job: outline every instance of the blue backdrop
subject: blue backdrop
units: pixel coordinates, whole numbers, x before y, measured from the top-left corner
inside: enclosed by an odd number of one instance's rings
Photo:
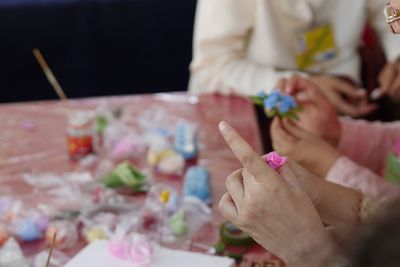
[[[0,102],[56,98],[32,55],[32,50],[35,46],[41,50],[69,97],[79,97],[101,95],[147,93],[163,91],[177,91],[186,90],[189,76],[188,68],[191,58],[192,36],[196,0],[75,0],[1,0],[0,5]]]

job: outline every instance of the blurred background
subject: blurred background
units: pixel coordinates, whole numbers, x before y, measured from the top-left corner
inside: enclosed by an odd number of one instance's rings
[[[187,89],[191,56],[193,28],[196,0],[26,0],[0,0],[0,102],[8,102],[57,98],[32,54],[32,49],[36,47],[40,49],[69,98],[92,96],[149,93],[171,91],[183,91]]]

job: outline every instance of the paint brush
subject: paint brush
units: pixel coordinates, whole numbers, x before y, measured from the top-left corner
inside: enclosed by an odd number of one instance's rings
[[[61,86],[53,73],[47,63],[39,49],[35,48],[34,47],[33,52],[33,53],[35,57],[42,69],[47,79],[61,100],[64,101],[68,100],[68,99]]]
[[[49,267],[50,265],[51,258],[53,251],[53,250],[55,246],[57,234],[57,232],[55,232],[53,236],[52,242],[51,245],[49,252],[49,253],[46,265],[45,267]]]

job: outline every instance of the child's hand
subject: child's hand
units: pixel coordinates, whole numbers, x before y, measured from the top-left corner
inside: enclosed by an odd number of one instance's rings
[[[390,8],[388,12],[386,8],[385,9],[385,14],[389,20],[387,21],[389,30],[393,33],[398,34],[400,33],[400,20],[395,18],[390,18],[387,16],[392,15],[393,15],[393,11],[398,12],[399,9],[400,11],[400,0],[390,0]],[[392,13],[392,14],[387,14],[387,12]],[[397,16],[398,18],[398,14],[397,12]]]
[[[340,154],[330,143],[298,127],[292,121],[275,118],[271,126],[271,136],[274,149],[279,153],[290,158],[320,177],[325,177],[334,164],[340,156]]]
[[[396,61],[386,64],[385,66],[379,75],[378,80],[379,78],[380,87],[382,96],[386,95],[390,97],[392,99],[396,101],[400,101],[400,60],[396,60]],[[400,25],[399,27],[399,32],[400,30]]]
[[[317,86],[308,80],[297,76],[295,76],[288,80],[281,80],[279,85],[285,88],[286,93],[290,94],[295,96],[298,103],[301,107],[301,111],[299,114],[300,119],[297,125],[309,132],[323,138],[336,146],[339,141],[341,133],[341,125],[337,116],[336,109],[324,95],[320,91]]]
[[[339,78],[319,75],[316,75],[309,78],[317,87],[330,101],[336,108],[340,113],[354,117],[358,117],[367,115],[377,109],[377,105],[368,103],[368,97],[366,91],[357,87],[346,81]]]

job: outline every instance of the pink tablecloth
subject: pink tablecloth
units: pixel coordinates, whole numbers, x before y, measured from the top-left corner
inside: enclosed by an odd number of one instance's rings
[[[123,107],[125,113],[131,120],[132,127],[138,127],[138,120],[144,116],[154,114],[165,114],[178,118],[182,118],[198,123],[200,127],[199,141],[200,147],[199,164],[208,168],[212,175],[212,192],[214,201],[213,208],[215,212],[215,231],[210,232],[210,236],[205,238],[206,242],[212,245],[217,239],[217,227],[223,220],[216,209],[219,199],[226,190],[224,185],[225,177],[240,166],[238,162],[233,156],[218,132],[217,126],[219,121],[224,120],[232,124],[255,149],[261,154],[262,148],[257,123],[253,106],[248,100],[237,97],[211,96],[191,96],[184,94],[159,94],[154,95],[115,97],[75,100],[64,103],[57,101],[0,105],[0,124],[3,128],[0,132],[0,195],[8,190],[17,190],[21,193],[29,192],[29,187],[24,186],[20,179],[23,173],[55,172],[60,173],[73,170],[74,166],[70,162],[67,155],[65,134],[67,111],[71,109],[91,109],[105,103],[112,107]]]

